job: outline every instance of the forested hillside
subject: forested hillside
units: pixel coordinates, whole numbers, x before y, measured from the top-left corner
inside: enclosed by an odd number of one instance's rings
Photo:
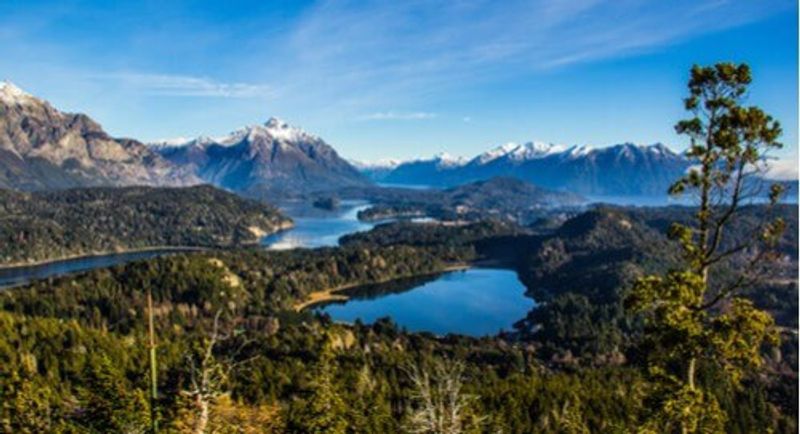
[[[659,213],[605,208],[576,217],[551,234],[533,234],[527,229],[496,221],[459,226],[401,223],[382,225],[372,231],[345,238],[343,247],[279,252],[252,250],[221,251],[164,257],[32,284],[0,295],[2,382],[2,429],[23,432],[20,427],[58,432],[124,432],[148,426],[150,419],[147,378],[146,290],[152,290],[159,358],[157,416],[164,432],[192,431],[204,406],[208,409],[207,432],[405,432],[420,410],[418,374],[429,375],[432,387],[456,378],[462,391],[464,432],[554,433],[569,432],[627,432],[635,430],[648,410],[641,397],[649,384],[637,366],[634,337],[642,325],[628,320],[617,305],[631,278],[649,270],[667,266],[653,260],[669,249],[666,237],[656,229]],[[516,332],[493,338],[437,337],[424,333],[408,334],[385,319],[372,325],[338,325],[307,311],[295,313],[293,307],[316,291],[357,283],[367,283],[440,271],[450,264],[495,259],[516,267],[535,299],[549,302],[534,310]],[[796,339],[787,334],[783,344],[770,352],[769,375],[749,377],[746,389],[715,388],[720,403],[730,416],[726,431],[737,433],[755,432],[769,426],[777,432],[790,432],[797,427],[791,410],[796,403]],[[795,292],[773,301],[777,313],[793,309],[787,300],[797,296]],[[698,380],[704,385],[721,381],[715,371],[704,371]],[[205,390],[196,383],[203,373],[213,374]],[[796,227],[796,214],[787,208],[790,227]],[[670,210],[668,215],[690,215],[691,210]],[[553,283],[570,276],[563,286]]]
[[[184,188],[154,188],[142,187],[74,189],[61,191],[25,193],[0,189],[0,265],[25,263],[98,253],[167,246],[216,247],[242,245],[255,243],[263,236],[290,225],[291,221],[274,208],[265,204],[248,200],[209,186],[199,186]]]

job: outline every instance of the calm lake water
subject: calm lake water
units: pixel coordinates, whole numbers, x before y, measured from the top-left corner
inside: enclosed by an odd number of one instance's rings
[[[99,268],[109,267],[124,263],[178,252],[178,250],[170,249],[104,255],[63,260],[37,265],[0,269],[0,288],[17,286],[34,280],[74,273]]]
[[[282,208],[295,222],[295,228],[265,237],[261,244],[270,249],[286,249],[298,247],[307,247],[336,246],[341,236],[354,232],[371,229],[375,224],[358,222],[357,212],[369,206],[365,201],[343,201],[342,206],[334,211],[320,210],[308,204],[290,204]],[[30,281],[107,267],[176,252],[172,249],[158,250],[104,255],[71,259],[43,264],[5,269],[0,269],[0,288],[4,288],[21,285]]]
[[[339,238],[351,233],[370,230],[376,223],[362,222],[357,219],[358,212],[369,207],[368,203],[361,201],[342,201],[341,206],[336,210],[331,211],[318,209],[305,203],[284,205],[280,208],[294,220],[295,225],[292,229],[267,236],[262,240],[262,244],[270,249],[280,250],[300,247],[309,248],[338,245]]]
[[[397,324],[411,331],[425,331],[440,335],[455,333],[474,336],[494,335],[502,330],[510,330],[513,324],[524,317],[535,304],[534,300],[525,296],[525,288],[514,271],[503,269],[474,268],[466,270],[450,272],[430,278],[394,282],[386,284],[365,286],[347,293],[352,297],[347,302],[322,305],[313,309],[329,314],[335,321],[352,322],[358,319],[365,323],[371,323],[382,317],[389,317]]]

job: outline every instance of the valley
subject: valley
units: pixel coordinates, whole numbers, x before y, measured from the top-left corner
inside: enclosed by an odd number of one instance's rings
[[[310,382],[324,363],[324,351],[331,351],[339,361],[336,370],[346,376],[331,380],[338,395],[353,400],[366,399],[372,409],[368,421],[393,432],[403,413],[389,403],[407,398],[402,379],[402,361],[417,357],[465,357],[472,387],[480,387],[481,397],[473,411],[492,415],[491,426],[504,426],[522,432],[535,423],[505,405],[492,404],[509,393],[523,397],[525,405],[550,406],[556,401],[541,396],[567,396],[583,389],[582,402],[600,406],[595,416],[583,420],[590,426],[602,426],[622,406],[635,413],[642,403],[625,392],[642,385],[644,380],[623,362],[636,353],[632,337],[640,326],[623,321],[620,290],[640,273],[668,266],[656,260],[669,250],[662,222],[691,217],[691,208],[602,208],[578,214],[554,230],[536,230],[509,223],[484,221],[455,226],[404,221],[387,223],[343,237],[339,246],[277,250],[253,247],[190,253],[177,253],[39,281],[0,292],[0,317],[7,337],[27,354],[45,356],[33,342],[49,342],[54,327],[49,318],[70,319],[66,329],[79,344],[99,348],[117,362],[110,380],[122,385],[145,368],[136,362],[143,354],[137,346],[127,347],[126,339],[140,340],[146,331],[144,288],[154,293],[161,370],[182,373],[181,355],[188,344],[186,334],[202,333],[211,318],[224,311],[226,324],[235,324],[245,340],[225,344],[244,345],[240,358],[252,359],[251,369],[238,371],[228,387],[231,392],[253,403],[289,400],[298,393],[296,384],[302,384],[310,401],[318,389]],[[771,397],[790,406],[790,366],[798,356],[791,335],[785,335],[779,357],[771,360],[771,380],[763,382]],[[47,389],[55,405],[91,378],[76,368],[81,362],[76,351],[58,360],[43,360],[45,368],[58,374],[63,391]],[[369,366],[370,378],[392,388],[365,397],[348,388],[352,366]],[[310,419],[301,412],[306,400],[289,405],[279,425],[302,431]],[[177,411],[180,384],[165,381],[158,387],[165,398],[163,411]],[[507,270],[474,268],[450,272],[454,265],[489,262],[506,264]],[[754,301],[773,310],[778,319],[793,307],[756,297]],[[794,207],[783,207],[781,213],[795,234],[798,219]],[[786,238],[783,249],[796,267],[796,238]],[[346,295],[348,302],[319,305],[321,295]],[[791,284],[766,290],[770,293],[785,291],[789,299],[797,288]],[[15,332],[19,326],[36,332],[36,341]],[[356,425],[357,406],[354,415],[342,410],[342,417]],[[738,414],[744,419],[758,416],[751,410]],[[165,413],[164,419],[179,421],[181,416]],[[135,400],[120,394],[116,399]],[[315,368],[305,369],[309,359]],[[106,336],[94,331],[108,329]]]
[[[112,137],[86,115],[63,112],[9,83],[0,86],[0,432],[407,432],[430,386],[458,405],[458,426],[447,432],[633,432],[661,417],[682,417],[696,402],[680,403],[681,415],[660,415],[675,399],[696,399],[714,418],[703,432],[793,432],[797,427],[798,206],[780,198],[782,187],[796,188],[796,180],[772,183],[760,174],[745,179],[743,167],[759,164],[757,146],[772,146],[780,131],[770,118],[748,111],[759,124],[758,135],[742,131],[739,117],[720,124],[729,129],[713,139],[729,141],[679,154],[662,144],[595,147],[512,142],[468,159],[443,156],[377,164],[347,161],[324,139],[274,117],[220,137],[150,143]],[[730,65],[693,73],[746,76]],[[668,199],[672,193],[697,190],[704,200]]]

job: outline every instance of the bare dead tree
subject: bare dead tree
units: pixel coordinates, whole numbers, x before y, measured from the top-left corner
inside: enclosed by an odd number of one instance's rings
[[[191,399],[196,412],[192,430],[194,434],[202,434],[206,432],[209,424],[210,410],[217,399],[228,392],[227,388],[231,377],[236,370],[255,359],[255,357],[240,359],[241,352],[252,342],[247,339],[241,339],[238,344],[226,349],[225,354],[219,354],[218,350],[220,346],[237,337],[233,324],[224,324],[220,321],[224,311],[219,309],[214,317],[211,329],[196,352],[190,352],[186,357],[189,368],[189,388],[182,393]]]
[[[413,403],[408,415],[408,419],[405,428],[407,432],[415,434],[459,434],[465,432],[474,425],[479,425],[485,418],[477,417],[471,410],[471,406],[476,397],[463,392],[464,378],[464,365],[462,361],[437,360],[428,368],[417,365],[411,365],[405,370],[413,386],[411,396]]]

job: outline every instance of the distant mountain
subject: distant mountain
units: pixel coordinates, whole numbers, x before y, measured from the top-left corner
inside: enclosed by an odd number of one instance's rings
[[[64,113],[54,108],[48,103],[25,92],[9,82],[0,82],[0,187],[24,190],[38,190],[86,186],[154,185],[167,186],[181,186],[199,183],[199,179],[189,171],[168,162],[143,144],[134,140],[111,138],[95,121],[83,114]]]
[[[597,195],[631,195],[664,194],[671,182],[684,173],[690,165],[689,160],[661,144],[642,146],[627,143],[604,148],[593,149],[583,146],[567,146],[535,142],[523,144],[507,144],[481,154],[470,160],[436,157],[429,160],[417,160],[401,164],[383,177],[380,182],[403,185],[424,184],[441,187],[453,186],[499,176],[517,178],[545,188]]]
[[[201,137],[179,145],[171,143],[152,143],[151,148],[172,163],[186,167],[206,182],[244,194],[258,196],[267,194],[284,196],[319,191],[332,190],[344,187],[370,185],[369,179],[336,153],[334,149],[320,138],[272,117],[262,125],[253,125],[236,131],[225,137],[217,138]]]
[[[394,159],[383,159],[373,162],[366,162],[355,160],[348,160],[350,164],[371,180],[377,182],[381,181],[398,166],[403,163],[403,161]]]
[[[461,157],[454,157],[446,153],[439,153],[431,159],[422,159],[405,162],[398,165],[384,176],[379,181],[384,183],[404,185],[422,185],[439,187],[456,185],[475,180],[471,179],[461,182],[453,175],[468,162]]]

